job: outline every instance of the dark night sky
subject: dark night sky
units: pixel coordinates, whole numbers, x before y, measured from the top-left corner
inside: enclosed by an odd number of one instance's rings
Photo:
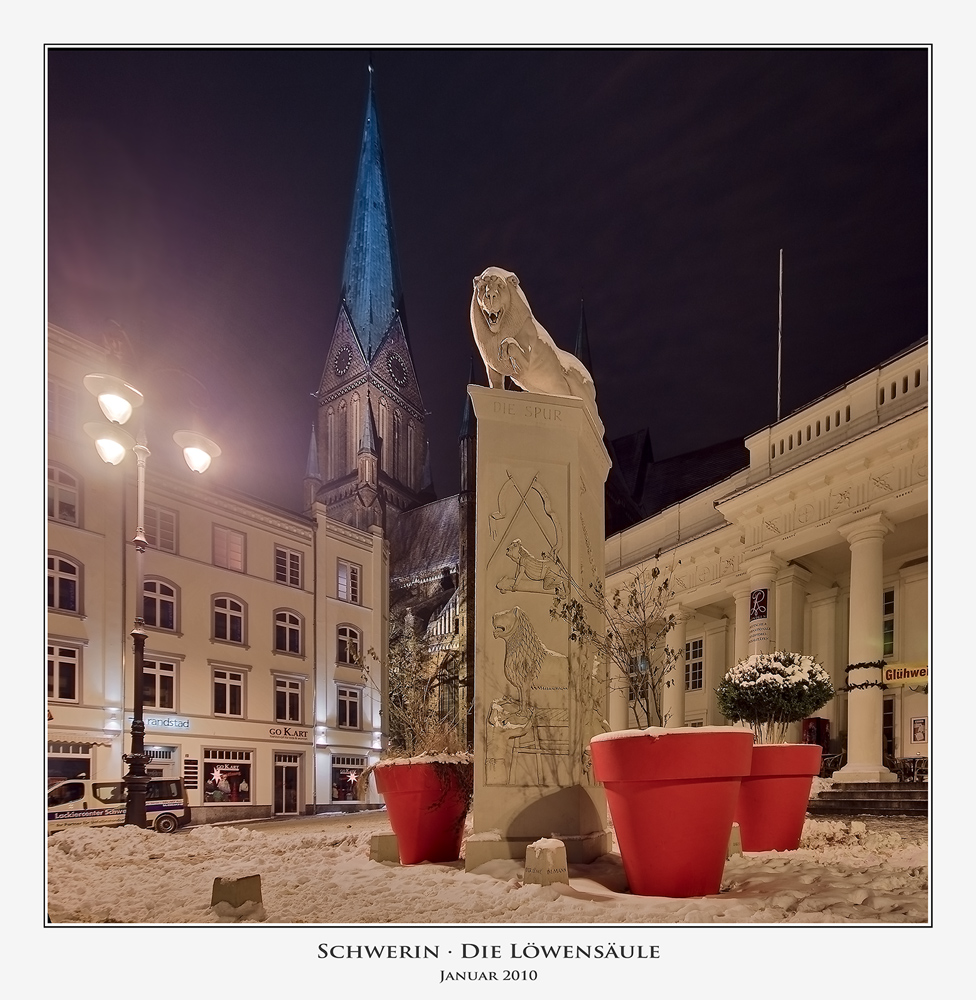
[[[782,409],[784,416],[928,334],[928,52],[924,49],[521,49],[373,49],[372,57],[411,342],[427,409],[435,486],[441,497],[457,490],[457,435],[473,347],[468,319],[472,277],[491,264],[517,272],[537,318],[562,347],[572,347],[584,299],[601,414],[611,438],[648,426],[656,459],[750,433],[775,419],[778,255],[785,250]],[[367,49],[48,49],[48,319],[93,338],[113,319],[125,326],[140,360],[147,396],[161,367],[183,367],[206,384],[212,397],[208,424],[224,450],[216,476],[228,485],[297,510],[317,386],[333,330],[366,95]]]

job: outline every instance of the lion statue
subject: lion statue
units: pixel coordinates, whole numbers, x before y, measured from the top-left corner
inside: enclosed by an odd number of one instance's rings
[[[490,388],[503,388],[506,375],[524,390],[536,393],[577,397],[583,401],[602,435],[603,427],[597,410],[595,387],[590,373],[574,355],[557,347],[548,332],[535,318],[515,273],[496,267],[489,267],[473,280],[473,293],[470,313],[472,332],[486,368]]]
[[[558,568],[551,556],[547,554],[537,557],[528,550],[520,538],[515,538],[506,548],[506,554],[515,564],[515,573],[513,577],[503,577],[496,586],[501,593],[522,589],[531,589],[518,586],[521,580],[526,580],[540,584],[544,592],[558,593],[560,588],[560,576]]]
[[[558,680],[565,685],[568,678],[568,656],[545,647],[521,607],[515,606],[508,610],[498,612],[492,616],[493,637],[504,639],[506,646],[504,665],[504,675],[519,693],[519,711],[524,712],[528,707],[530,688],[545,673],[547,680]]]

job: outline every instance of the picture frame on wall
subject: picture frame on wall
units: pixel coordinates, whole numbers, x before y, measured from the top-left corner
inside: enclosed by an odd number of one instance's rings
[[[911,718],[911,740],[912,744],[918,744],[927,743],[927,717]]]

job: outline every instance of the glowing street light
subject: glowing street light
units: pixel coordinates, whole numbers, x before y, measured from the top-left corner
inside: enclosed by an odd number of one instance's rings
[[[125,824],[146,828],[146,788],[149,780],[146,770],[144,707],[144,654],[147,635],[143,628],[143,558],[147,544],[144,527],[145,515],[145,472],[149,451],[144,434],[140,429],[137,441],[120,426],[129,420],[135,408],[142,405],[144,398],[139,390],[111,374],[93,373],[84,377],[84,386],[97,399],[102,412],[111,423],[85,423],[84,430],[94,440],[97,453],[106,464],[118,465],[129,451],[135,454],[137,462],[137,499],[136,530],[133,542],[136,552],[136,613],[132,632],[134,660],[133,720],[131,730],[131,753],[122,756],[129,768],[124,779],[127,790]],[[191,470],[200,474],[208,469],[213,458],[220,454],[220,448],[208,438],[190,431],[178,431],[173,436]]]

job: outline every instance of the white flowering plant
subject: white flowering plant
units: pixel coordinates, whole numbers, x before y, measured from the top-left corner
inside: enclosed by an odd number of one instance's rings
[[[785,743],[788,726],[809,716],[824,706],[834,695],[834,689],[826,670],[813,656],[787,651],[777,651],[769,654],[755,654],[738,663],[728,671],[716,691],[718,708],[732,722],[744,721],[753,729],[757,744]]]

